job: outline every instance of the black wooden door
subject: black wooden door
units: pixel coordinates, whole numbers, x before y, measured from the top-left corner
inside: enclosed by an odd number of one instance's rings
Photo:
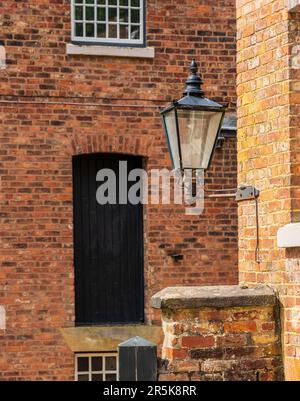
[[[119,161],[128,161],[128,172],[136,168],[142,168],[142,158],[110,154],[94,154],[73,157],[74,212],[74,246],[75,268],[75,297],[76,325],[116,324],[135,323],[143,322],[144,318],[143,248],[143,208],[141,204],[136,205],[126,204],[112,204],[101,205],[97,202],[96,195],[97,189],[102,184],[96,181],[97,172],[101,169],[110,169],[115,172],[117,179],[117,188],[119,179]],[[129,188],[134,183],[127,183]]]

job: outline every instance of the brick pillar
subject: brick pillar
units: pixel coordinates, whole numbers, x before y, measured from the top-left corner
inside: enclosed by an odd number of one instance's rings
[[[177,381],[268,381],[281,380],[283,376],[280,336],[280,331],[276,298],[273,291],[267,288],[243,289],[237,286],[219,286],[217,287],[184,287],[168,288],[155,295],[152,299],[153,306],[162,309],[163,328],[165,337],[162,352],[162,361],[159,378],[162,382],[166,380]]]
[[[253,202],[239,203],[239,262],[240,282],[255,286],[261,282],[270,285],[278,292],[282,306],[282,318],[285,367],[286,380],[300,380],[300,224],[300,195],[299,120],[300,87],[299,28],[298,1],[268,0],[269,1],[243,0],[237,1],[238,61],[237,69],[238,113],[238,179],[240,184],[251,184],[261,190],[259,207],[260,264],[255,259],[256,231],[255,207]],[[279,247],[277,241],[278,231],[284,227],[281,238],[284,244]]]

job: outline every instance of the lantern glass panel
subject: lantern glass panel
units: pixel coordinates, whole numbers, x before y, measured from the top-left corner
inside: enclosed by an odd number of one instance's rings
[[[213,150],[223,114],[223,112],[215,112],[199,110],[191,110],[177,109],[178,117],[178,121],[180,136],[182,160],[182,165],[183,169],[207,169],[208,167]]]
[[[176,114],[174,109],[164,115],[164,118],[166,129],[169,145],[171,155],[173,164],[174,169],[181,169],[180,158],[177,129],[176,118]]]

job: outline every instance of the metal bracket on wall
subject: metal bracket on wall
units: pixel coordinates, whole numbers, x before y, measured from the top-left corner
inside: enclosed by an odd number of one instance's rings
[[[253,200],[258,198],[260,194],[260,191],[254,187],[252,186],[243,186],[239,188],[238,189],[236,195],[236,199],[238,202],[243,201],[249,200]]]

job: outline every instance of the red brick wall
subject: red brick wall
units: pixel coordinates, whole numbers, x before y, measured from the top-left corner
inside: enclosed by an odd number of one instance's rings
[[[7,0],[0,3],[2,22],[0,29],[7,55],[7,68],[0,71],[0,142],[1,197],[0,232],[0,304],[5,306],[7,314],[7,330],[0,332],[0,379],[72,379],[74,366],[72,354],[59,334],[59,328],[73,326],[74,319],[72,196],[72,155],[95,152],[117,152],[146,156],[147,169],[169,167],[170,163],[157,106],[181,95],[190,59],[195,56],[201,63],[207,94],[216,100],[230,102],[232,111],[235,106],[235,16],[234,1],[148,1],[147,37],[149,46],[154,46],[156,54],[154,60],[80,56],[66,56],[66,43],[70,42],[70,22],[69,1],[40,0],[31,3]],[[237,280],[236,205],[234,201],[209,200],[202,216],[185,216],[183,206],[148,206],[145,211],[145,268],[147,321],[157,323],[161,320],[150,307],[149,297],[167,285],[234,284]],[[216,153],[206,180],[211,187],[225,186],[231,188],[236,186],[235,140],[228,140]],[[167,254],[175,249],[183,254],[183,260],[176,263]]]
[[[178,310],[166,309],[162,312],[163,327],[165,336],[162,354],[163,361],[160,370],[159,380],[164,381],[273,381],[282,380],[282,353],[276,318],[276,309],[272,306],[250,306],[220,308],[210,307],[186,308]]]
[[[299,260],[300,254],[299,249],[282,249],[277,247],[277,235],[278,229],[291,222],[299,222],[299,69],[299,15],[288,13],[287,2],[275,0],[260,2],[254,1],[238,1],[237,13],[238,47],[238,115],[239,119],[238,146],[238,168],[239,182],[254,185],[260,189],[259,210],[260,263],[255,262],[256,231],[254,203],[241,203],[239,207],[239,268],[241,281],[250,285],[265,283],[274,287],[278,293],[282,306],[282,323],[286,379],[291,380],[300,380],[299,294],[300,289]]]
[[[300,37],[299,31],[300,25],[300,7],[298,6],[297,12],[291,12],[289,16],[289,31],[290,53],[291,57],[290,64],[290,95],[289,99],[290,103],[290,116],[291,160],[291,203],[292,215],[291,217],[293,222],[300,222],[300,162],[299,153],[300,149],[299,132],[299,125],[300,119],[299,115],[300,103],[300,89],[299,85],[300,69],[300,59],[299,55]]]
[[[186,65],[194,55],[201,63],[201,68],[206,84],[206,89],[215,99],[235,105],[235,2],[231,0],[164,0],[147,0],[147,44],[156,48],[156,60],[139,60],[66,55],[66,43],[70,43],[70,0],[38,0],[30,3],[10,0],[0,2],[2,16],[1,37],[6,47],[9,68],[1,75],[1,94],[44,96],[89,96],[116,98],[171,99],[182,92],[182,83],[186,78]]]

